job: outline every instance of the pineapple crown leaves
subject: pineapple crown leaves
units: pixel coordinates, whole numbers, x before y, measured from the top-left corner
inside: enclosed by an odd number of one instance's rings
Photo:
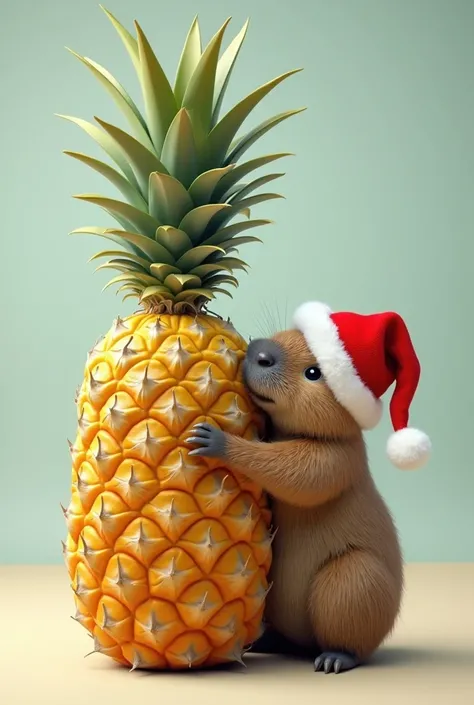
[[[128,123],[130,132],[96,117],[95,123],[66,115],[59,116],[76,124],[105,152],[113,164],[82,153],[66,150],[66,154],[101,174],[121,195],[121,199],[86,193],[74,197],[101,207],[119,224],[115,228],[81,227],[72,232],[103,237],[121,248],[100,251],[90,259],[110,258],[96,269],[113,269],[119,272],[104,288],[117,284],[127,297],[134,296],[147,308],[175,310],[186,306],[197,312],[219,293],[231,296],[224,285],[239,286],[233,271],[246,271],[248,264],[233,255],[240,245],[262,240],[242,233],[272,222],[265,219],[251,219],[251,207],[282,196],[276,193],[259,191],[261,187],[282,176],[280,172],[253,178],[253,172],[291,154],[285,153],[269,154],[238,163],[245,152],[270,129],[304,109],[293,109],[269,118],[240,137],[239,130],[257,105],[278,85],[301,69],[286,72],[256,89],[221,116],[224,97],[248,28],[248,20],[223,52],[223,37],[231,18],[226,20],[203,49],[198,18],[194,18],[185,40],[173,84],[169,81],[141,26],[135,21],[135,37],[107,10],[101,6],[120,38],[136,71],[143,101],[143,113],[123,86],[101,64],[70,50],[91,72],[110,95]]]

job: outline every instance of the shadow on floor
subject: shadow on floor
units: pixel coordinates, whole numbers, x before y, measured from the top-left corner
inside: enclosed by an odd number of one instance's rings
[[[371,668],[384,667],[411,666],[416,667],[426,665],[430,665],[434,667],[443,665],[448,666],[468,667],[471,668],[474,662],[474,646],[471,648],[461,648],[457,649],[449,648],[445,650],[439,648],[431,649],[424,647],[420,647],[386,646],[378,651],[366,666]]]
[[[362,667],[364,670],[368,668],[375,669],[379,668],[396,670],[400,666],[417,668],[428,665],[434,668],[438,666],[449,666],[463,670],[472,668],[474,660],[474,649],[434,649],[397,646],[386,646],[378,651],[369,662]],[[312,669],[312,659],[297,657],[270,655],[248,654],[245,659],[246,667],[236,664],[219,666],[212,669],[197,669],[167,672],[166,677],[197,677],[201,678],[239,674],[246,676],[269,674],[275,671],[293,673]],[[94,667],[101,670],[116,669],[128,674],[128,669],[107,659]],[[160,671],[136,669],[135,674],[139,676],[152,676],[159,677]]]

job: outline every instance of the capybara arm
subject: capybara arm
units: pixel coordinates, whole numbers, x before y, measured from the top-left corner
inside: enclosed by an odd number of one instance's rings
[[[239,437],[226,435],[225,459],[228,464],[262,486],[265,490],[276,498],[287,503],[302,506],[316,506],[336,497],[353,484],[362,470],[361,451],[357,444],[338,442],[327,443],[308,439],[299,439],[267,443],[246,440]]]

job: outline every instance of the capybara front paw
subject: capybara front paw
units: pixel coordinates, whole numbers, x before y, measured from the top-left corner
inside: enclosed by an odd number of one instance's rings
[[[314,666],[314,671],[324,671],[324,673],[338,673],[352,669],[358,666],[360,662],[358,658],[352,655],[344,652],[327,651],[322,653],[315,659]]]

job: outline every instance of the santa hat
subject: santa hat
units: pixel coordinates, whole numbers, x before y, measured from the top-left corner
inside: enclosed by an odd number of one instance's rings
[[[425,464],[431,452],[430,439],[424,432],[408,426],[409,408],[417,388],[420,376],[420,364],[415,352],[408,330],[400,315],[390,312],[367,315],[348,312],[333,313],[327,305],[319,302],[307,302],[298,307],[294,315],[294,326],[302,332],[311,351],[316,358],[324,379],[341,405],[349,412],[362,429],[373,429],[379,422],[382,415],[382,403],[380,398],[395,381],[396,383],[390,404],[390,413],[394,432],[387,442],[387,454],[392,463],[400,469],[416,469]]]

